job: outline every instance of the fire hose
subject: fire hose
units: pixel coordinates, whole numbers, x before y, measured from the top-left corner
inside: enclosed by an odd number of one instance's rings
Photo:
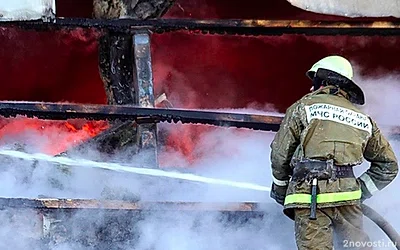
[[[400,244],[399,246],[400,240],[400,236],[397,232],[391,225],[389,222],[373,209],[367,205],[365,204],[361,204],[363,214],[377,225],[388,237],[393,243],[396,248],[396,249],[400,250]]]
[[[128,172],[145,175],[158,176],[181,179],[185,180],[230,186],[240,188],[242,188],[269,192],[270,188],[254,184],[230,181],[218,179],[209,178],[186,173],[173,172],[157,169],[138,168],[130,166],[126,166],[115,163],[106,163],[80,159],[81,160],[76,160],[61,156],[56,157],[38,153],[32,154],[11,150],[0,150],[0,155],[12,157],[28,160],[41,160],[61,164],[72,166],[80,165],[95,168],[99,168],[122,172]],[[363,214],[378,226],[388,237],[393,243],[396,249],[400,250],[400,236],[395,229],[391,226],[389,222],[373,209],[365,204],[361,204]]]

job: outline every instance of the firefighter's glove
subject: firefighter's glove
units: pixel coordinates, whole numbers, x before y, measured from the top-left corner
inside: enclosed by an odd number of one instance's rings
[[[286,193],[288,186],[279,186],[274,183],[273,182],[270,194],[270,197],[274,199],[277,203],[283,206],[284,205],[284,201],[285,199]]]

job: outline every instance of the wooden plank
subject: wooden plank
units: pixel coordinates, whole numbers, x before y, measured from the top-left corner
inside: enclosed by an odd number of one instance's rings
[[[20,198],[0,198],[0,208],[4,209],[7,208],[15,208],[50,209],[94,209],[117,210],[158,210],[181,211],[209,211],[244,212],[256,211],[259,203],[254,203],[246,202],[240,203],[230,202],[226,203],[212,202],[154,202],[134,202],[114,200],[75,199],[37,198],[38,199]]]

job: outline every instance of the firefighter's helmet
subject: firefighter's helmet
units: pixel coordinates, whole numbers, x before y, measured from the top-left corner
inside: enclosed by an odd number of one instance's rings
[[[323,80],[327,80],[328,84],[332,84],[342,88],[346,90],[349,94],[352,102],[361,105],[365,104],[365,99],[364,94],[361,88],[354,82],[353,77],[353,69],[351,63],[346,59],[340,56],[333,55],[335,56],[329,56],[322,59],[315,63],[306,73],[306,74],[312,81],[316,75]]]

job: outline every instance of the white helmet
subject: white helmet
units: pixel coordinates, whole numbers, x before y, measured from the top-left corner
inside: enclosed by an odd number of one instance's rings
[[[315,63],[305,74],[312,80],[318,71],[320,69],[324,69],[334,73],[338,74],[346,79],[346,86],[344,86],[349,93],[352,97],[353,102],[357,104],[363,105],[365,103],[365,99],[364,94],[360,87],[354,82],[353,77],[353,69],[351,63],[346,59],[340,56],[333,55],[335,56],[329,56],[322,59]]]

